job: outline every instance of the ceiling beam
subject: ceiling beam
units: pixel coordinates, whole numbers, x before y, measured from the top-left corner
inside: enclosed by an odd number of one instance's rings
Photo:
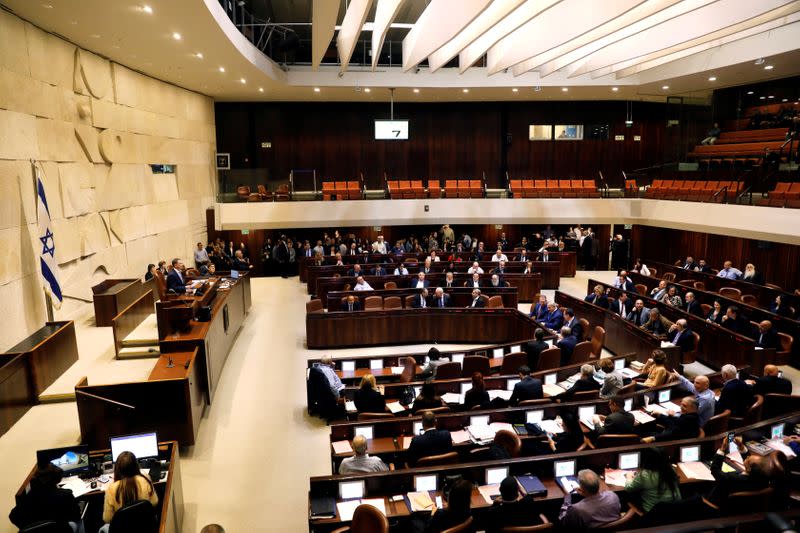
[[[372,71],[376,69],[384,41],[391,24],[398,14],[403,5],[408,0],[378,0],[373,27],[371,45],[372,43]]]
[[[346,71],[372,4],[373,0],[351,0],[337,35],[336,40],[340,63],[340,72]]]
[[[339,9],[339,3],[328,0],[313,0],[312,13],[312,67],[314,70],[318,69],[322,59],[327,51],[333,37]]]

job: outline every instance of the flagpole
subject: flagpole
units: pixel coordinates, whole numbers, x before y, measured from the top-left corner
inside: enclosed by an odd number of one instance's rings
[[[47,315],[47,322],[54,322],[54,318],[53,305],[51,296],[48,291],[45,290],[46,307]]]

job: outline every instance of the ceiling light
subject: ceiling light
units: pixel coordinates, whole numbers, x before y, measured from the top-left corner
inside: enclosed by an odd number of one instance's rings
[[[246,84],[246,79],[244,78],[240,78],[240,83],[245,84]]]
[[[518,92],[518,88],[512,88],[512,92],[516,93]]]
[[[614,92],[616,92],[620,89],[617,87],[613,87],[610,89]]]
[[[709,83],[710,82],[713,82],[717,80],[718,79],[714,76],[712,76],[708,78]]]
[[[787,98],[783,98],[782,101],[783,102],[787,102],[788,100]]]
[[[469,91],[469,89],[465,88],[463,89],[462,90],[463,93],[468,93]]]
[[[372,91],[371,90],[370,88],[364,88],[364,92],[368,93]]]
[[[91,37],[97,39],[101,38],[101,35],[99,34],[92,34]]]
[[[42,4],[42,7],[46,9],[53,9],[54,6],[51,4]]]
[[[181,34],[177,32],[174,32],[172,35],[173,39],[176,40],[181,40],[182,38]]]
[[[221,66],[219,68],[219,72],[223,73],[225,72],[225,68]]]
[[[144,13],[151,14],[153,13],[153,10],[151,6],[147,5],[143,5],[142,8],[142,10]]]
[[[78,23],[78,21],[76,20],[71,20],[70,23],[72,25],[77,25]]]
[[[763,96],[760,96],[759,99],[761,100],[763,100],[767,97]]]
[[[770,99],[774,99],[774,95],[769,95],[768,98]]]
[[[120,45],[116,44],[115,44],[111,46],[113,47],[111,48],[116,49],[120,49]]]
[[[201,52],[197,52],[196,54],[195,52],[195,57],[199,59],[203,59],[204,57],[204,56]]]
[[[747,95],[751,95],[755,93],[753,91],[749,91],[748,90]]]
[[[418,93],[421,91],[417,88],[414,88],[413,91],[414,93]]]
[[[259,92],[263,93],[264,92],[264,88],[262,87],[260,87],[258,88]]]
[[[764,68],[764,70],[771,70],[775,67],[772,65],[766,65]]]
[[[562,87],[562,92],[568,92],[569,89],[566,87]]]
[[[669,86],[667,85],[663,85],[662,88],[662,90],[668,90],[669,88]]]
[[[319,93],[321,89],[319,87],[315,87],[314,89],[314,93],[315,92]]]

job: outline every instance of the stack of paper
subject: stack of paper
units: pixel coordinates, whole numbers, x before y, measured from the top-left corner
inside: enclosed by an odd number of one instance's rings
[[[714,481],[715,479],[707,465],[701,462],[690,462],[688,463],[679,463],[679,467],[685,476],[690,479]]]
[[[391,373],[394,375],[401,375],[404,369],[403,367],[393,367],[395,366],[391,367]]]
[[[61,483],[59,483],[59,487],[72,491],[74,497],[78,497],[96,489],[91,489],[90,484],[81,479],[77,476],[71,476],[63,479]],[[100,484],[100,488],[104,489],[104,487]]]
[[[667,348],[676,346],[672,343],[667,341],[661,341],[661,348]]]
[[[640,372],[644,367],[644,363],[643,363],[639,361],[630,361],[629,366],[634,370]]]
[[[564,491],[568,492],[572,492],[574,490],[578,488],[579,484],[575,481],[571,480],[566,477],[560,478],[560,483]]]
[[[667,416],[667,409],[664,408],[657,404],[651,404],[644,407],[645,410],[652,414],[658,415],[662,415]]]
[[[624,368],[620,370],[620,372],[623,376],[629,378],[633,378],[639,375],[639,372],[636,371],[631,368]]]
[[[628,480],[628,471],[616,469],[605,469],[605,480],[606,484],[611,485],[618,487],[624,487]]]
[[[357,412],[357,409],[355,405],[355,402],[353,401],[346,400],[345,403],[346,411],[349,412]]]
[[[495,431],[488,425],[471,425],[466,428],[467,430],[474,440],[479,442],[486,441],[490,441],[494,439]]]
[[[370,505],[379,509],[384,516],[386,516],[385,502],[383,498],[376,498],[372,499],[363,499],[359,502],[363,505]]]
[[[551,397],[556,396],[564,392],[566,390],[560,386],[556,384],[546,384],[542,386],[544,395]]]
[[[470,437],[469,433],[465,430],[460,430],[458,431],[451,432],[451,437],[453,444],[459,444],[470,441]]]
[[[537,423],[541,429],[547,433],[558,434],[564,432],[562,426],[557,423],[556,420],[543,420]]]
[[[348,501],[337,502],[337,508],[340,521],[351,521],[356,508],[361,504],[360,500],[348,500]]]
[[[513,433],[514,432],[512,424],[503,422],[494,422],[490,424],[489,423],[489,427],[496,433],[503,430],[508,431]]]
[[[488,391],[489,397],[491,401],[499,397],[507,401],[512,397],[513,391],[505,390],[493,389]]]
[[[634,417],[635,421],[639,424],[645,424],[651,422],[655,420],[655,418],[640,410],[634,410],[630,412]]]
[[[734,463],[743,469],[744,467],[744,460],[742,457],[740,452],[737,450],[727,454],[726,458]]]
[[[346,440],[332,442],[332,446],[335,454],[339,455],[351,453],[353,452],[350,442]]]
[[[425,511],[430,511],[433,507],[434,504],[430,497],[429,493],[427,491],[423,492],[410,492],[407,494],[410,505],[410,509],[412,512]]]
[[[389,410],[391,413],[395,413],[402,412],[406,410],[405,406],[404,406],[398,402],[387,402],[386,405]]]
[[[405,450],[409,448],[411,441],[414,438],[411,436],[403,436],[402,439],[401,446],[403,450]]]
[[[444,393],[441,397],[444,402],[450,404],[459,404],[463,403],[461,395],[454,393]]]
[[[500,484],[492,484],[488,485],[483,485],[478,487],[478,490],[485,500],[487,504],[491,505],[493,501],[491,497],[496,497],[500,495]]]
[[[591,430],[594,430],[595,428],[594,420],[590,417],[584,417],[580,419],[581,423]]]
[[[773,439],[766,442],[767,446],[775,450],[781,451],[785,454],[788,459],[793,459],[796,455],[789,446],[785,445],[781,440],[777,439]]]
[[[671,401],[667,401],[669,402],[664,402],[658,405],[668,410],[670,410],[676,413],[676,414],[680,414],[681,410],[680,406]]]

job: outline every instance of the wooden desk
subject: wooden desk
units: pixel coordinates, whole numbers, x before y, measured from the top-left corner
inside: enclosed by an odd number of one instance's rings
[[[384,299],[393,296],[398,296],[401,300],[401,306],[405,307],[405,297],[419,294],[420,289],[404,288],[398,289],[378,289],[370,291],[329,291],[323,304],[330,311],[340,311],[343,299],[352,294],[364,309],[364,299],[370,296],[380,296]],[[518,291],[516,287],[485,287],[480,289],[482,296],[491,297],[497,295],[502,297],[504,307],[514,309],[518,307]],[[468,307],[472,301],[472,288],[464,287],[460,286],[448,289],[443,287],[444,292],[450,296],[450,307]],[[432,298],[434,289],[430,288],[429,293]]]
[[[311,313],[306,315],[307,346],[312,349],[370,345],[427,343],[434,342],[445,343],[450,342],[465,343],[509,342],[532,338],[537,325],[530,318],[516,309],[449,309],[428,308],[353,312],[349,313]]]
[[[156,430],[159,436],[186,445],[193,445],[207,401],[203,370],[198,360],[198,351],[196,347],[190,352],[175,352],[161,355],[156,361],[154,367],[146,381],[98,385],[90,385],[85,377],[75,387],[76,397],[82,441],[93,447],[100,447],[109,442],[109,438],[117,435],[132,434]],[[171,358],[174,366],[168,367]]]
[[[118,357],[123,346],[124,339],[140,325],[145,319],[154,313],[155,307],[154,295],[152,291],[146,291],[112,319],[112,329],[114,340],[115,355]]]
[[[111,326],[113,318],[137,299],[145,292],[150,291],[139,279],[107,279],[92,287],[96,327],[103,327]]]
[[[181,533],[184,510],[180,460],[178,443],[173,441],[160,441],[158,459],[169,462],[166,478],[161,481],[153,482],[158,498],[158,503],[156,510],[159,522],[158,533]],[[88,503],[84,521],[84,530],[89,531],[97,531],[104,523],[102,517],[105,492],[98,489],[79,496],[77,499]],[[110,450],[104,447],[90,452],[90,462],[99,465],[104,460],[110,460]],[[15,494],[15,499],[17,503],[28,488],[31,479],[36,469],[35,465],[29,474]]]

